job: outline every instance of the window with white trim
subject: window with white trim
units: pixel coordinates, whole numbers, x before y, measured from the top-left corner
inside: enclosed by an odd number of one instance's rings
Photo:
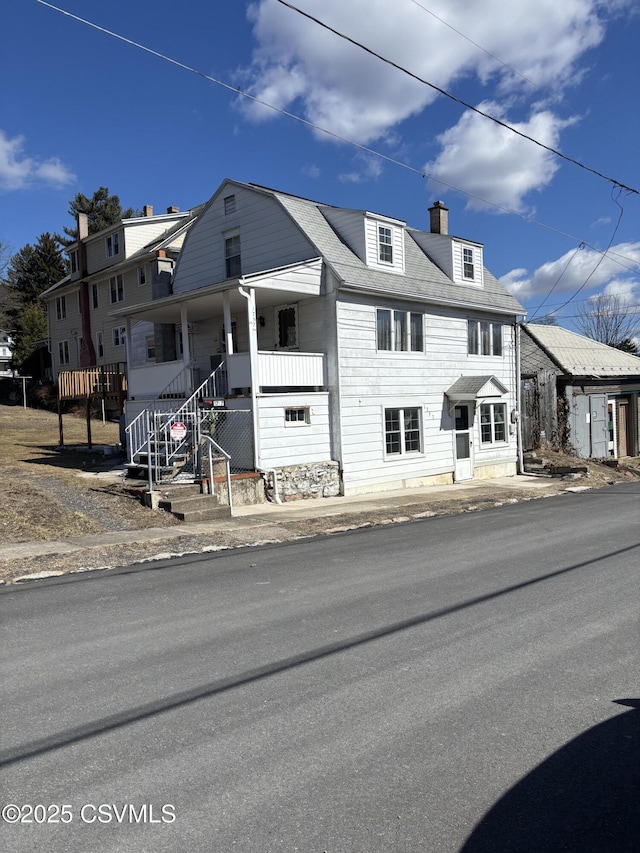
[[[480,422],[481,440],[482,444],[488,444],[505,443],[507,439],[506,422],[506,403],[484,403],[480,405]]]
[[[97,283],[92,283],[92,305],[93,309],[97,309],[99,306],[99,289]]]
[[[144,286],[146,283],[146,265],[141,265],[143,266],[138,267],[138,272],[137,270],[138,278],[138,286]]]
[[[277,348],[282,349],[292,349],[298,347],[297,310],[297,305],[289,305],[279,306],[275,308],[276,333],[277,337],[276,344]]]
[[[378,225],[378,257],[380,262],[385,263],[393,264],[393,255],[392,230],[389,226]]]
[[[229,215],[236,212],[236,199],[235,195],[230,195],[225,197],[223,201],[224,207],[224,214]]]
[[[463,265],[463,275],[465,279],[475,279],[475,275],[474,252],[472,248],[468,247],[462,247]]]
[[[146,359],[149,361],[155,361],[155,336],[148,336],[145,338],[146,352]]]
[[[377,349],[381,351],[424,352],[424,314],[417,312],[410,312],[387,309],[377,309]]]
[[[104,336],[103,331],[96,331],[96,352],[98,357],[100,358],[104,357]]]
[[[126,338],[126,326],[121,326],[112,328],[112,339],[114,347],[124,346]]]
[[[226,278],[235,278],[241,276],[241,265],[240,234],[235,234],[225,238],[225,260]]]
[[[78,250],[71,250],[69,254],[70,262],[70,270],[71,274],[77,273],[79,268],[78,259]]]
[[[119,238],[119,233],[115,232],[114,234],[110,235],[105,238],[105,250],[107,258],[111,258],[116,256],[120,253]]]
[[[124,299],[124,293],[123,276],[120,274],[110,277],[110,298],[112,304],[123,301]]]
[[[68,340],[59,341],[59,365],[65,365],[69,364],[70,359],[69,354],[69,344]]]
[[[421,411],[418,406],[409,408],[388,408],[384,409],[385,447],[386,455],[390,456],[420,453],[422,449]]]
[[[63,295],[56,298],[56,315],[58,320],[66,319],[66,296]]]
[[[476,320],[468,320],[468,353],[473,355],[494,356],[502,356],[503,352],[502,329],[502,324]]]
[[[302,426],[310,424],[310,408],[308,407],[289,407],[285,408],[285,426],[289,427],[294,426]]]

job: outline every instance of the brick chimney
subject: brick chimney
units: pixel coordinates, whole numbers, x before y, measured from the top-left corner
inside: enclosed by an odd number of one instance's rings
[[[151,205],[144,205],[143,210],[143,216],[146,217],[152,217],[153,215],[153,206]]]
[[[179,207],[173,206],[169,206],[167,209],[167,214],[175,214],[179,213]]]
[[[88,237],[89,233],[88,217],[87,213],[81,212],[77,212],[76,218],[77,222],[78,240],[79,241],[83,240],[84,238]]]
[[[448,213],[449,209],[440,201],[436,201],[433,206],[429,208],[430,220],[430,232],[433,233],[448,235]]]

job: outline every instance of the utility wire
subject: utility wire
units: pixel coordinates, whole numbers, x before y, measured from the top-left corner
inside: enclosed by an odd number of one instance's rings
[[[581,242],[576,248],[569,259],[556,280],[540,304],[540,305],[536,307],[534,312],[529,321],[532,322],[539,313],[547,301],[551,296],[559,284],[565,273],[579,250],[583,248],[585,244]]]
[[[632,193],[640,195],[640,191],[626,185],[619,181],[604,174],[518,130],[505,122],[483,111],[414,73],[395,62],[385,57],[354,39],[344,34],[312,15],[300,9],[286,0],[276,0],[282,5],[303,16],[342,39],[416,80],[429,87],[453,101],[493,122],[507,130],[529,141],[566,161],[571,163],[605,180],[613,185]]]
[[[40,4],[91,28],[184,70],[275,112],[366,153],[425,178],[431,181],[510,215],[517,217],[530,224],[535,225],[577,243],[581,243],[599,254],[602,250],[574,235],[496,203],[432,176],[426,172],[314,123],[298,115],[271,104],[238,88],[146,46],[43,0],[35,0]],[[617,257],[636,265],[640,262],[624,256],[609,252],[609,257],[613,260]],[[619,265],[629,270],[635,271],[619,260],[615,260]]]

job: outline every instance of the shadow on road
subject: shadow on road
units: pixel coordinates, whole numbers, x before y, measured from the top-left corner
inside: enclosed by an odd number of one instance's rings
[[[482,819],[463,847],[461,853],[502,853],[509,851],[520,853],[634,853],[640,849],[640,699],[623,699],[616,702],[632,709],[598,725],[571,741],[552,755],[511,789]]]

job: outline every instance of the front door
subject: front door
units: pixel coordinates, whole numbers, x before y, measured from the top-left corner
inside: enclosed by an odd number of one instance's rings
[[[473,479],[473,458],[472,435],[473,410],[470,404],[457,404],[454,409],[455,445],[455,459],[454,478],[455,482]]]

